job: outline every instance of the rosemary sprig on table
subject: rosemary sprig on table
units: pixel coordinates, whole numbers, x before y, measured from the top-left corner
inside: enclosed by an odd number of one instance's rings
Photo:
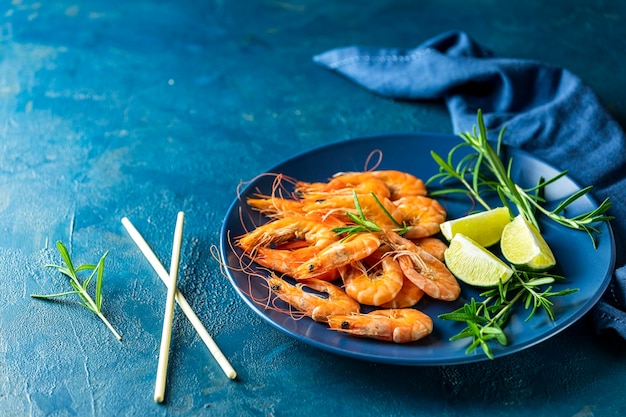
[[[552,291],[552,286],[542,287],[551,284],[558,280],[563,280],[564,277],[547,273],[530,272],[515,270],[511,279],[495,288],[492,288],[481,293],[482,301],[476,301],[473,297],[470,302],[455,311],[439,315],[441,319],[464,322],[467,326],[449,340],[453,341],[468,338],[473,339],[465,353],[472,353],[477,347],[481,347],[486,356],[493,360],[493,353],[488,341],[495,340],[502,345],[508,345],[508,339],[503,329],[514,306],[519,302],[523,302],[525,309],[530,311],[525,321],[530,320],[538,310],[544,310],[551,320],[555,320],[551,298],[557,296],[563,296],[579,291],[575,289],[566,289],[559,291]]]
[[[429,185],[436,181],[443,184],[456,180],[463,186],[429,191],[432,196],[454,193],[468,194],[487,210],[491,208],[483,198],[484,193],[491,191],[496,192],[503,204],[508,207],[515,206],[519,212],[539,230],[536,213],[540,212],[552,220],[566,227],[587,232],[590,237],[595,248],[596,240],[593,234],[599,232],[595,224],[613,219],[613,217],[606,214],[612,205],[607,197],[596,209],[571,217],[565,215],[566,208],[592,190],[592,186],[585,187],[559,203],[555,209],[549,210],[544,207],[543,191],[548,186],[567,174],[565,170],[547,181],[541,180],[534,188],[522,189],[511,178],[512,159],[508,160],[506,167],[501,158],[501,149],[502,141],[506,128],[499,132],[495,150],[488,141],[481,110],[478,110],[477,118],[478,130],[475,125],[472,132],[459,134],[463,142],[451,149],[445,160],[432,150],[431,155],[439,166],[439,173],[431,177],[425,184]],[[463,157],[459,162],[455,163],[454,158],[458,150],[469,147],[475,152]]]
[[[59,272],[68,277],[73,290],[64,292],[44,295],[38,294],[31,294],[31,297],[42,299],[51,299],[62,296],[75,294],[79,296],[82,302],[81,305],[96,314],[106,325],[119,341],[121,337],[102,313],[101,308],[103,299],[102,295],[102,291],[104,267],[104,261],[109,252],[108,251],[102,256],[97,264],[84,264],[75,268],[66,247],[58,240],[56,245],[66,266],[49,264],[44,267],[57,269]],[[95,301],[90,295],[87,290],[88,286],[94,277],[96,278],[95,293]],[[92,271],[82,284],[78,276],[80,271]]]

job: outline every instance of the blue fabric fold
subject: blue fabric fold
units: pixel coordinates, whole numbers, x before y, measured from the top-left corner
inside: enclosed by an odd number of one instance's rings
[[[570,176],[583,185],[594,185],[593,194],[598,201],[610,196],[613,206],[610,212],[616,218],[611,223],[615,236],[617,249],[616,270],[607,291],[592,312],[597,332],[626,339],[626,254],[624,248],[626,236],[626,137],[621,127],[604,108],[594,91],[579,78],[568,70],[536,61],[495,57],[492,52],[480,45],[463,32],[454,31],[441,34],[411,49],[383,48],[353,46],[334,49],[315,56],[313,61],[346,77],[370,91],[389,98],[407,100],[444,100],[451,116],[454,133],[470,131],[475,124],[478,109],[482,110],[486,127],[494,139],[503,126],[507,126],[506,143],[529,151],[563,170],[569,170]]]

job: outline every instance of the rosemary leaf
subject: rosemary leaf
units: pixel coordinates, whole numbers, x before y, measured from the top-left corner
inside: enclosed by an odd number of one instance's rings
[[[62,242],[58,241],[56,245],[63,261],[66,266],[50,264],[44,266],[47,268],[53,268],[68,278],[73,290],[59,293],[47,294],[31,294],[31,297],[35,298],[48,300],[63,296],[77,294],[81,301],[81,305],[96,314],[105,324],[118,340],[122,338],[102,313],[101,311],[102,301],[102,292],[104,268],[104,262],[109,252],[108,250],[100,259],[97,265],[89,264],[84,264],[75,268],[68,251]],[[89,283],[96,277],[95,302],[87,290]],[[91,270],[91,274],[81,283],[77,273]]]
[[[376,223],[366,218],[359,201],[356,191],[353,191],[354,204],[358,214],[348,212],[344,214],[355,224],[339,227],[331,229],[338,235],[346,234],[346,238],[357,233],[374,232],[380,232],[384,230]],[[378,206],[383,212],[397,227],[397,228],[393,230],[402,235],[411,228],[404,221],[403,224],[399,224],[382,204],[376,195],[372,192],[371,194]]]
[[[552,287],[543,287],[565,278],[560,276],[542,272],[521,271],[514,269],[514,275],[505,283],[481,293],[483,301],[477,301],[473,298],[462,307],[454,311],[438,315],[440,319],[462,322],[467,326],[449,340],[471,339],[467,352],[470,353],[480,346],[485,354],[492,360],[494,356],[489,342],[493,340],[502,345],[506,345],[508,340],[503,328],[506,323],[513,308],[521,301],[524,309],[529,311],[525,321],[530,320],[539,310],[543,310],[551,320],[555,320],[552,298],[568,295],[579,290],[575,289],[567,289],[559,291],[551,291]]]
[[[490,208],[481,196],[487,191],[494,191],[506,207],[516,207],[519,212],[538,229],[537,213],[541,213],[551,220],[566,227],[587,232],[595,249],[597,242],[595,236],[600,230],[594,225],[614,219],[607,213],[612,205],[609,199],[604,200],[599,206],[588,212],[571,217],[566,216],[565,209],[577,200],[591,192],[593,187],[589,186],[577,191],[560,202],[555,209],[549,210],[544,207],[543,190],[549,185],[566,175],[568,171],[563,171],[548,180],[541,179],[536,186],[525,189],[516,184],[510,175],[513,162],[510,158],[505,164],[502,160],[501,152],[503,139],[506,128],[502,128],[498,136],[495,149],[487,139],[487,134],[481,110],[477,111],[477,124],[471,132],[466,132],[459,135],[463,142],[453,147],[445,159],[434,152],[430,153],[440,170],[426,182],[427,186],[435,182],[446,186],[439,190],[431,191],[431,195],[442,195],[450,193],[458,193],[462,190],[486,209]],[[457,151],[468,146],[473,152],[460,158],[460,163],[454,164]],[[454,182],[459,185],[448,186],[449,182]]]

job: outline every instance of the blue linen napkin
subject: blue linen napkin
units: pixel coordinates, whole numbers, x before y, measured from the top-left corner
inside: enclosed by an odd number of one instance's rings
[[[626,340],[626,254],[624,248],[626,236],[626,138],[619,124],[607,113],[594,92],[575,75],[565,69],[530,60],[497,58],[463,32],[454,31],[441,34],[412,49],[398,49],[352,46],[330,50],[314,57],[314,62],[339,73],[373,92],[389,98],[408,100],[444,99],[450,113],[455,133],[470,131],[475,124],[477,109],[482,109],[485,125],[495,139],[501,128],[507,126],[506,143],[537,154],[560,169],[568,170],[571,176],[582,185],[594,185],[593,194],[600,201],[609,196],[613,204],[610,214],[616,217],[611,223],[615,235],[617,250],[617,267],[609,287],[601,300],[592,310],[596,330],[599,334]]]

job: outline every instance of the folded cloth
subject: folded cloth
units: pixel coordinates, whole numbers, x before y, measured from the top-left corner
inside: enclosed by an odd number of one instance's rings
[[[455,31],[439,35],[410,50],[352,46],[330,50],[314,57],[314,62],[339,73],[373,92],[389,98],[408,100],[444,99],[450,113],[455,133],[470,131],[475,124],[478,108],[482,110],[485,124],[493,140],[503,126],[507,126],[506,143],[537,154],[560,169],[567,170],[576,181],[583,185],[594,185],[593,195],[600,200],[610,197],[613,204],[610,213],[616,219],[611,222],[617,245],[616,269],[608,289],[593,311],[594,322],[598,333],[626,339],[626,211],[626,138],[620,126],[607,112],[594,92],[570,71],[536,61],[498,58],[462,32]]]

